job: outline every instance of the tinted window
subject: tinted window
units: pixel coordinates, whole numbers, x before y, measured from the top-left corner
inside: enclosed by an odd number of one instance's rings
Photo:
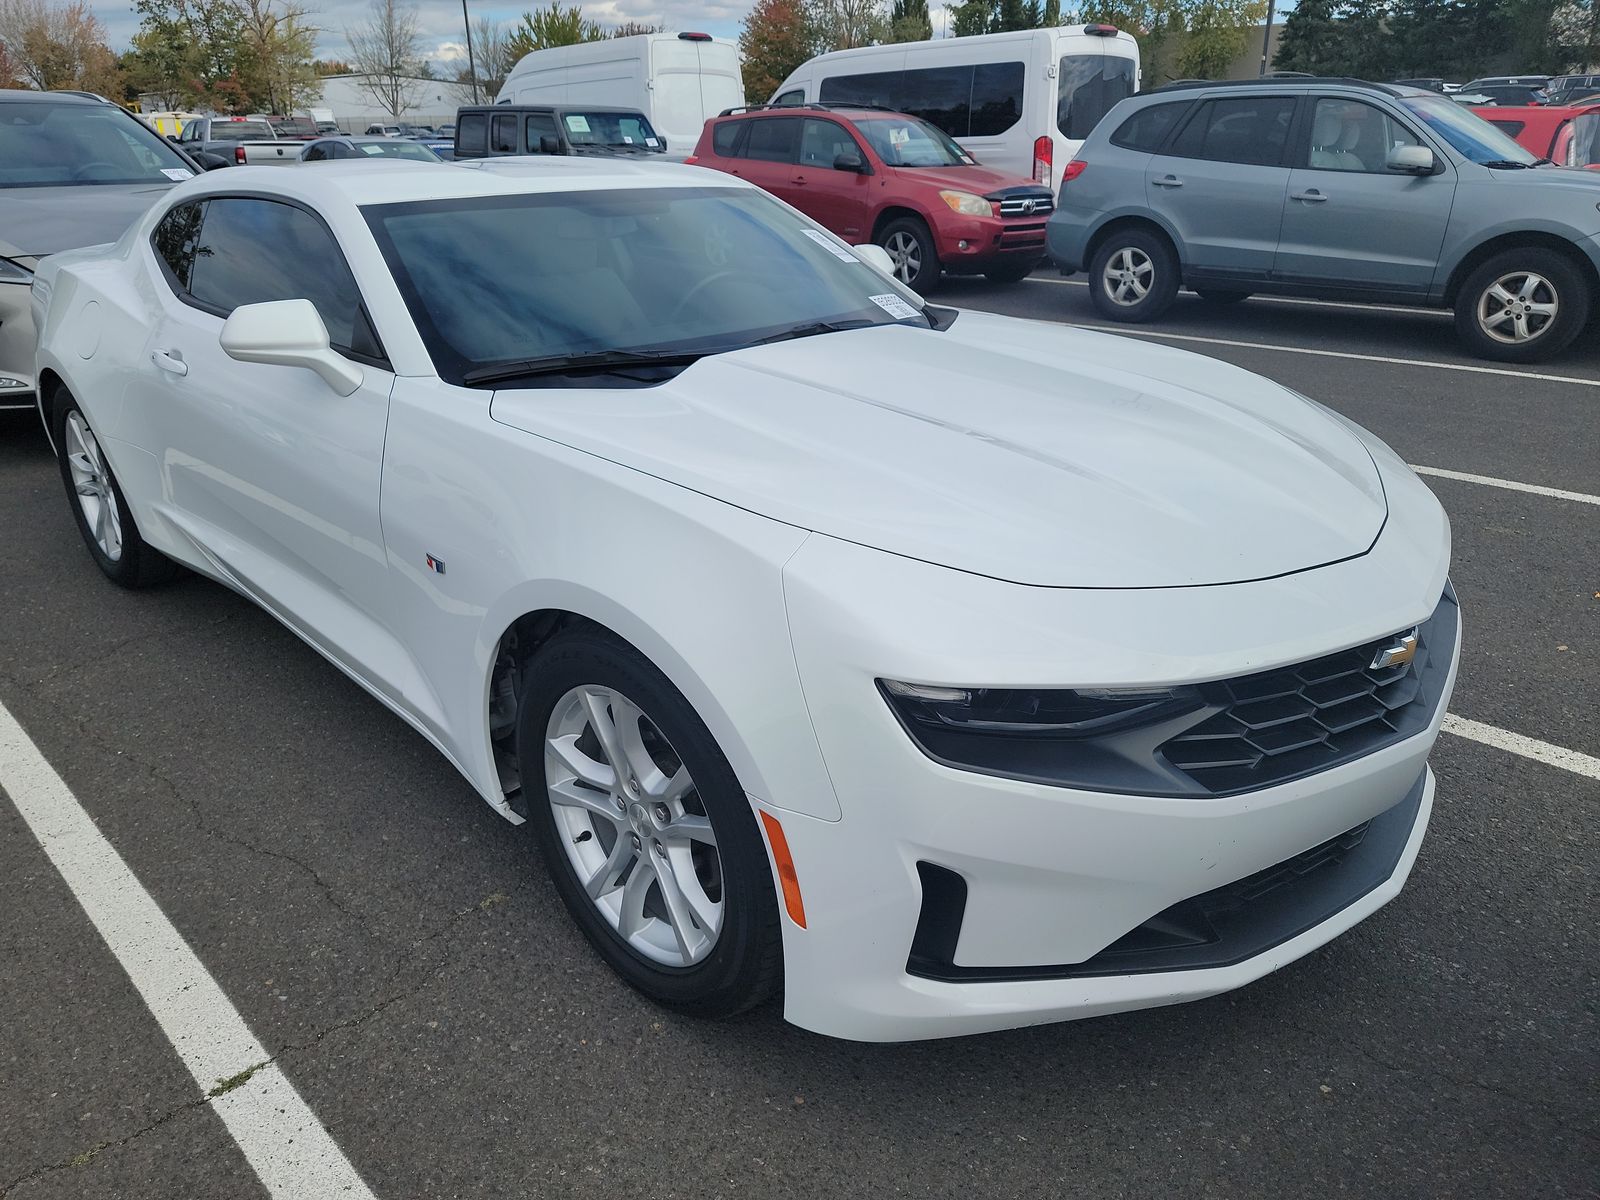
[[[1168,152],[1177,156],[1262,165],[1275,165],[1281,163],[1295,104],[1293,97],[1250,97],[1207,101],[1187,123]]]
[[[969,66],[903,71],[891,93],[894,98],[889,106],[899,111],[918,116],[958,136],[965,136],[969,130],[973,69]]]
[[[273,140],[274,135],[270,126],[264,122],[247,121],[215,120],[211,127],[211,139],[227,141],[262,140]]]
[[[836,122],[817,119],[807,119],[804,124],[799,160],[800,165],[818,168],[833,169],[835,158],[843,154],[859,155],[859,148],[849,133]]]
[[[276,202],[241,198],[219,198],[208,202],[194,255],[189,291],[196,302],[224,315],[241,305],[296,298],[310,299],[320,313],[335,348],[374,353],[360,310],[360,297],[354,280],[330,234],[318,220],[302,209]]]
[[[157,226],[153,236],[153,247],[170,272],[170,279],[178,290],[187,290],[195,257],[203,207],[199,202],[178,206],[166,215]]]
[[[487,127],[488,123],[486,114],[477,113],[463,115],[458,122],[457,133],[457,144],[460,152],[481,154],[486,152],[487,144]]]
[[[1134,93],[1135,65],[1133,60],[1118,54],[1064,55],[1059,64],[1058,82],[1057,125],[1062,136],[1077,140],[1085,139],[1103,116],[1120,101]]]
[[[542,139],[546,137],[554,138],[559,144],[559,132],[553,114],[531,114],[526,119],[525,126],[526,148],[528,153],[536,154],[543,153]]]
[[[491,151],[498,154],[516,154],[519,150],[517,138],[518,117],[513,114],[495,114],[492,120],[491,135]]]
[[[736,152],[735,148],[740,134],[746,123],[737,121],[725,121],[714,126],[712,135],[713,151],[717,156],[732,157]]]
[[[307,149],[303,154],[303,161],[320,161],[327,157],[324,146],[316,145]]]
[[[802,124],[801,119],[785,117],[760,119],[751,122],[751,128],[747,136],[742,157],[759,160],[788,163],[795,160]]]
[[[1169,132],[1188,107],[1187,101],[1155,105],[1141,110],[1123,122],[1111,136],[1110,141],[1115,145],[1137,151],[1155,151],[1163,144]]]
[[[776,105],[801,105],[804,101],[804,89],[795,89],[786,92],[777,97],[772,103]]]
[[[969,135],[974,136],[990,136],[1004,133],[1021,119],[1025,73],[1024,64],[1020,62],[980,64],[974,68],[971,95]]]

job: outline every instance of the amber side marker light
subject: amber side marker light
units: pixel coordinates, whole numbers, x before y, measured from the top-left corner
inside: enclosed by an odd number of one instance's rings
[[[783,829],[779,821],[765,810],[758,810],[770,845],[777,870],[786,910],[791,920],[802,929],[806,927],[805,913],[796,871]]]

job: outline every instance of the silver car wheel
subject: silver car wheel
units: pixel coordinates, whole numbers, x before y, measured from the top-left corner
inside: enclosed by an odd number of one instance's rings
[[[1478,325],[1488,337],[1505,344],[1527,343],[1543,335],[1556,321],[1560,308],[1559,294],[1549,279],[1532,271],[1516,271],[1501,276],[1480,295],[1477,310]]]
[[[1102,273],[1101,285],[1108,298],[1119,306],[1132,306],[1143,300],[1149,292],[1154,280],[1155,265],[1147,253],[1135,246],[1125,246],[1110,257]]]
[[[909,286],[922,270],[921,248],[916,238],[909,232],[902,230],[889,235],[884,247],[892,259],[896,278]]]
[[[79,412],[75,410],[68,414],[65,425],[67,460],[78,502],[87,526],[102,554],[112,563],[121,558],[123,544],[118,507],[111,481],[111,476],[96,438]]]
[[[725,914],[722,867],[714,832],[689,772],[653,721],[621,692],[595,684],[570,689],[555,705],[546,727],[545,778],[556,829],[579,881],[595,908],[629,945],[654,962],[676,967],[687,967],[705,959],[715,947]]]

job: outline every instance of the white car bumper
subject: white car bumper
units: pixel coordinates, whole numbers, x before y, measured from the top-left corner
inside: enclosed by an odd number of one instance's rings
[[[34,402],[34,383],[33,364],[36,338],[30,308],[30,288],[24,284],[0,283],[0,409],[32,407]]]

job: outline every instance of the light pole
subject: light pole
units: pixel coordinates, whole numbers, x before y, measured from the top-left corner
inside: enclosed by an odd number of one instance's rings
[[[472,34],[467,6],[467,0],[462,0],[462,7],[468,57],[468,63],[474,104],[481,103],[476,72],[476,67],[472,44]]]
[[[1275,0],[1268,0],[1268,11],[1263,39],[1260,65],[1258,74],[1262,77],[1266,74],[1269,62],[1270,48],[1275,12]]]

